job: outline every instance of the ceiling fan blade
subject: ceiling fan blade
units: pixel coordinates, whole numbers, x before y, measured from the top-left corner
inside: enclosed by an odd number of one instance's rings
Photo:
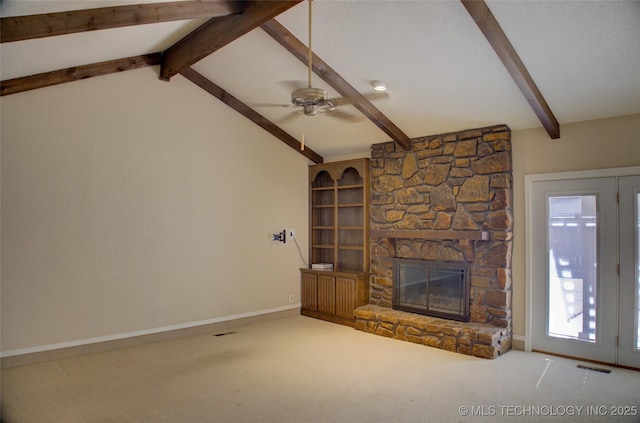
[[[364,120],[360,117],[340,110],[334,109],[333,110],[329,110],[323,113],[323,115],[334,118],[340,119],[346,122],[351,123],[356,123]]]
[[[352,104],[356,102],[356,98],[346,97],[340,97],[342,98],[329,99],[330,102],[336,106],[339,106],[347,104]],[[380,100],[389,98],[389,94],[385,92],[375,92],[371,93],[363,94],[363,96],[369,100]]]
[[[290,104],[285,104],[267,103],[251,103],[250,106],[255,107],[272,107],[287,108],[291,108],[295,107],[294,105]]]
[[[274,123],[279,124],[283,124],[288,123],[295,120],[296,119],[300,119],[303,115],[301,110],[297,110],[299,111],[293,111],[278,119],[274,120]]]
[[[327,100],[332,103],[336,107],[344,105],[350,105],[354,103],[354,99],[346,97],[342,97],[338,98],[332,98]]]

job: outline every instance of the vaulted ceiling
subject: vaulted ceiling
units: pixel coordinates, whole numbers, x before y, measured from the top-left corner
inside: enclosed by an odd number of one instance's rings
[[[340,105],[336,111],[307,117],[287,107],[292,89],[306,86],[307,75],[308,1],[187,1],[178,2],[138,1],[2,1],[0,58],[1,95],[8,95],[51,85],[141,67],[156,66],[158,83],[171,83],[172,78],[187,78],[212,95],[212,101],[222,101],[298,151],[303,132],[307,148],[300,152],[315,161],[331,156],[367,151],[370,144],[393,140],[405,148],[409,138],[503,123],[515,130],[543,127],[551,139],[561,137],[560,124],[640,113],[640,1],[431,1],[313,0],[313,86],[327,90],[331,98],[348,97],[351,104]],[[389,89],[385,96],[371,96],[373,80],[385,81]]]

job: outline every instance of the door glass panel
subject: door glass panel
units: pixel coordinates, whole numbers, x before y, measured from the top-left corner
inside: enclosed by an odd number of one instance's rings
[[[597,268],[597,239],[596,196],[592,195],[548,196],[548,251],[549,255],[548,294],[548,321],[547,334],[553,337],[566,338],[589,342],[596,342]]]
[[[635,321],[636,329],[636,336],[635,349],[640,351],[640,193],[637,193],[635,200],[635,211],[636,209],[635,224],[636,229],[635,238],[636,253],[635,262],[635,268],[636,272],[635,283],[635,311],[636,317]]]
[[[619,334],[618,364],[640,369],[640,254],[640,175],[632,175],[619,178],[619,207],[620,225],[619,229],[620,239],[620,255],[619,290],[620,294],[619,303],[619,315],[618,320]]]

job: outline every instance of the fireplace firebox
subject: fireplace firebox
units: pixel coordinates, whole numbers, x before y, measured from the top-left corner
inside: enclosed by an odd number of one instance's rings
[[[395,258],[394,263],[394,283],[392,305],[394,309],[460,321],[469,321],[469,266],[464,263],[456,263]]]

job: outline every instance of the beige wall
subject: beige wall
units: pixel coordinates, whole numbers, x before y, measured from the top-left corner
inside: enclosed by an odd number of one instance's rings
[[[217,318],[299,305],[299,267],[303,266],[295,245],[274,243],[270,234],[285,228],[295,228],[303,253],[307,251],[307,166],[309,161],[179,75],[169,83],[158,81],[155,69],[142,69],[4,97],[1,101],[2,267],[2,352],[7,352],[199,322]],[[291,305],[289,294],[296,295]]]
[[[514,172],[514,248],[512,260],[513,294],[513,313],[514,335],[520,337],[525,336],[525,258],[527,253],[525,246],[525,194],[524,175],[534,174],[614,168],[640,165],[640,115],[634,115],[565,125],[561,125],[561,139],[551,140],[543,129],[512,131],[513,166]]]

